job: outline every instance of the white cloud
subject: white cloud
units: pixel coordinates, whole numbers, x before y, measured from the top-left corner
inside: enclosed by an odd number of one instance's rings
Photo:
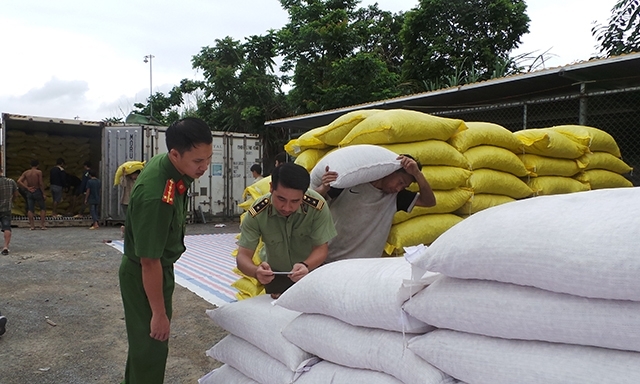
[[[215,40],[230,36],[241,41],[245,37],[281,27],[289,20],[278,0],[237,0],[233,1],[193,0],[158,0],[153,2],[140,0],[97,0],[89,2],[77,0],[30,0],[8,2],[0,15],[0,39],[3,49],[3,58],[0,62],[0,112],[67,118],[78,116],[84,119],[97,120],[130,112],[133,103],[145,101],[149,93],[149,65],[143,62],[144,55],[153,54],[153,92],[167,92],[184,78],[201,78],[191,67],[191,58],[205,46],[214,46]],[[531,33],[523,37],[522,52],[552,48],[551,52],[557,55],[553,65],[563,65],[572,61],[586,59],[594,52],[595,41],[590,34],[591,22],[596,19],[605,23],[615,0],[530,0],[528,10],[531,20]],[[361,5],[377,3],[381,9],[394,12],[410,10],[418,5],[418,0],[365,0]]]

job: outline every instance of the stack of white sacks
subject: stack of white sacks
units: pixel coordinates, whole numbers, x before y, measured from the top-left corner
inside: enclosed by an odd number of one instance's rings
[[[199,383],[407,383],[530,384],[640,383],[640,260],[640,238],[635,234],[640,226],[640,189],[622,188],[538,197],[490,208],[469,217],[439,237],[430,247],[419,246],[407,253],[407,261],[403,258],[343,260],[318,268],[285,292],[274,304],[266,295],[226,305],[208,313],[217,323],[232,333],[206,353],[226,364],[201,379]]]
[[[469,383],[518,384],[537,383],[639,383],[640,379],[640,268],[638,228],[640,224],[640,192],[637,188],[600,190],[553,196],[543,196],[493,208],[470,217],[440,237],[414,265],[446,275],[410,300],[404,307],[409,314],[441,329],[412,339],[408,347],[424,359],[451,375]]]

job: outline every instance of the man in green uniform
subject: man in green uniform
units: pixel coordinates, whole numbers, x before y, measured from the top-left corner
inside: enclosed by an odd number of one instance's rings
[[[140,175],[131,193],[125,227],[124,253],[119,272],[120,285],[124,308],[129,347],[124,383],[129,384],[147,383],[152,384],[163,384],[172,312],[172,296],[174,288],[174,264],[185,250],[184,241],[187,207],[187,191],[193,180],[203,175],[209,166],[212,154],[212,137],[210,129],[201,119],[187,118],[172,124],[166,131],[166,144],[168,153],[155,156],[149,161]]]
[[[276,167],[272,174],[271,192],[258,200],[249,210],[241,225],[241,235],[238,243],[237,266],[244,274],[254,277],[267,287],[267,291],[275,298],[287,287],[269,291],[269,285],[275,278],[274,272],[288,272],[286,278],[290,285],[298,281],[313,269],[321,265],[327,257],[328,241],[337,234],[327,205],[321,195],[309,188],[310,180],[309,173],[301,166],[291,163],[285,163]],[[257,266],[252,262],[252,257],[261,237],[264,244],[261,264]]]

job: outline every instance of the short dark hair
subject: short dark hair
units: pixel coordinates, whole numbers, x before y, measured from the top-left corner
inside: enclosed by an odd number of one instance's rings
[[[207,124],[199,118],[189,117],[177,121],[171,124],[166,131],[166,145],[168,150],[175,149],[181,154],[191,149],[200,144],[212,144],[212,137],[211,130]]]
[[[85,166],[89,168],[91,168],[91,164],[92,165],[90,161],[86,161],[82,164]]]
[[[96,170],[92,169],[89,171],[89,175],[92,177],[97,177],[97,175],[98,175]]]
[[[275,156],[275,161],[281,164],[283,164],[287,162],[287,156],[286,152],[281,152]]]
[[[272,189],[277,189],[280,185],[284,187],[299,190],[305,192],[308,190],[310,183],[310,176],[307,170],[303,167],[297,164],[291,163],[285,163],[275,168],[271,176]]]
[[[259,174],[263,173],[262,172],[262,167],[258,164],[254,164],[250,167],[250,171],[254,172],[254,171]]]
[[[39,161],[36,159],[32,159],[30,163],[31,167],[34,167],[39,165]]]
[[[65,164],[65,162],[63,158],[58,158],[56,161],[56,165],[61,165]]]

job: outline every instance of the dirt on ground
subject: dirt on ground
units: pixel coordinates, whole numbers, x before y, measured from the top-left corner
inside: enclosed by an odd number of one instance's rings
[[[128,346],[118,280],[118,271],[122,254],[104,242],[120,238],[120,227],[102,227],[97,230],[90,230],[86,227],[55,227],[44,231],[25,228],[13,228],[9,255],[0,255],[0,312],[8,318],[7,331],[0,339],[0,384],[13,384],[120,383],[123,378]],[[205,311],[215,306],[177,284],[173,298],[174,308],[165,383],[197,383],[198,379],[221,364],[205,355],[206,351],[228,334],[206,316]],[[238,223],[225,223],[225,228],[217,228],[212,224],[192,224],[187,226],[187,234],[238,232]]]

